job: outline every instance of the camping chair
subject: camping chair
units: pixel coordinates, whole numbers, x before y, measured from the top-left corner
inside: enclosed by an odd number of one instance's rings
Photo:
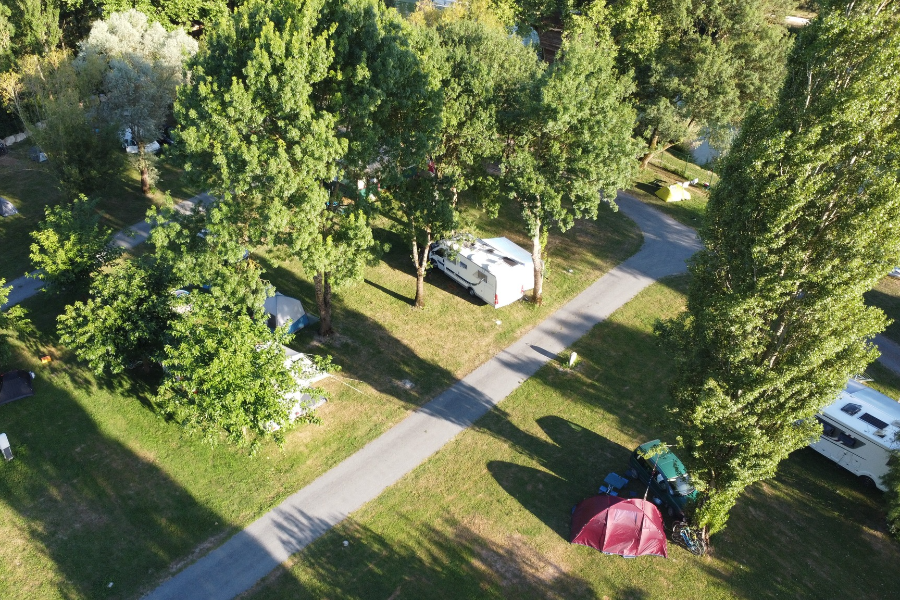
[[[604,480],[605,485],[599,488],[599,493],[614,496],[618,496],[618,492],[616,490],[621,488],[628,483],[628,479],[625,478],[613,472],[613,473],[608,474]]]

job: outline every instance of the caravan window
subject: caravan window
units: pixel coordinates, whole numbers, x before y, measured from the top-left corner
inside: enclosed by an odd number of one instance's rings
[[[841,432],[838,437],[838,441],[845,446],[849,448],[858,448],[866,444],[848,434]]]
[[[459,264],[460,267],[464,269],[467,269],[467,265],[464,262],[460,261]]]
[[[446,248],[442,247],[438,247],[432,252],[436,255],[443,258],[446,257],[447,252]]]
[[[839,434],[842,433],[835,426],[825,421],[821,418],[817,416],[816,419],[822,426],[823,430],[822,436],[828,438],[833,439],[837,439]]]
[[[487,281],[487,275],[483,272],[482,271],[478,271],[477,274],[478,279],[481,281]]]

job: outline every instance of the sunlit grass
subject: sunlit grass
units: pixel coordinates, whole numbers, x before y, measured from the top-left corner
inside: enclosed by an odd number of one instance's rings
[[[325,340],[315,338],[314,331],[302,330],[292,345],[304,351],[332,354],[343,370],[324,384],[332,399],[319,410],[323,425],[300,427],[289,434],[283,451],[270,443],[251,459],[244,450],[207,444],[155,415],[150,408],[154,374],[95,377],[55,342],[55,319],[68,299],[41,294],[25,303],[37,331],[22,337],[14,367],[31,368],[39,374],[35,396],[0,408],[0,428],[9,434],[17,458],[9,465],[0,465],[0,537],[9,543],[0,546],[0,598],[13,597],[25,589],[29,598],[137,596],[190,560],[195,551],[203,553],[372,440],[552,312],[638,248],[642,239],[631,220],[607,210],[596,223],[580,223],[564,236],[551,236],[551,270],[542,307],[522,302],[499,310],[474,301],[440,272],[428,275],[426,309],[411,308],[415,284],[403,240],[380,228],[375,235],[393,246],[382,262],[366,270],[366,281],[337,291],[334,320],[338,335]],[[280,291],[300,298],[311,312],[316,313],[311,282],[295,260],[277,264],[260,257],[271,270],[267,274]],[[475,212],[471,213],[484,235],[507,235],[521,242],[513,211],[494,223]],[[55,360],[42,366],[38,358],[47,353]]]
[[[671,544],[669,560],[650,557],[629,560],[568,544],[570,508],[594,492],[609,471],[624,472],[630,451],[643,441],[658,437],[673,443],[676,435],[664,409],[674,364],[652,334],[652,319],[670,317],[683,308],[686,279],[681,277],[651,287],[573,346],[582,358],[573,371],[556,362],[546,366],[494,410],[386,492],[296,556],[248,595],[253,598],[582,598],[689,599],[854,597],[878,600],[891,596],[899,547],[885,533],[881,493],[861,490],[853,475],[808,449],[799,451],[786,461],[775,479],[751,487],[734,510],[727,529],[713,539],[712,555],[700,559]]]

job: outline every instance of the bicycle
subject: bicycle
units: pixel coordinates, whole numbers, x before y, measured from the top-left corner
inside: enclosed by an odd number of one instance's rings
[[[676,522],[673,526],[671,538],[676,543],[686,548],[688,551],[697,556],[703,556],[707,551],[707,544],[703,539],[701,533],[696,529],[691,527],[685,522]]]

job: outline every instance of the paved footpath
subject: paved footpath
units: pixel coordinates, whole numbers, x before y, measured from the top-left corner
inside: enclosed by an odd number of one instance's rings
[[[619,265],[506,349],[350,457],[290,497],[222,545],[148,594],[146,600],[205,599],[228,600],[247,590],[269,572],[400,479],[505,398],[538,369],[658,278],[686,271],[685,261],[701,246],[694,231],[633,198],[620,194],[618,201],[621,211],[637,223],[644,234],[644,244],[638,253]]]
[[[5,309],[15,305],[38,293],[43,287],[43,281],[34,276],[40,271],[35,271],[27,275],[12,280],[7,283],[7,287],[11,288],[6,304],[2,305],[0,309]],[[144,242],[148,239],[152,226],[149,222],[143,221],[115,234],[110,245],[128,250]],[[175,204],[175,210],[186,214],[192,211],[195,205],[199,202],[205,204],[213,198],[206,193],[202,193],[192,198]]]

